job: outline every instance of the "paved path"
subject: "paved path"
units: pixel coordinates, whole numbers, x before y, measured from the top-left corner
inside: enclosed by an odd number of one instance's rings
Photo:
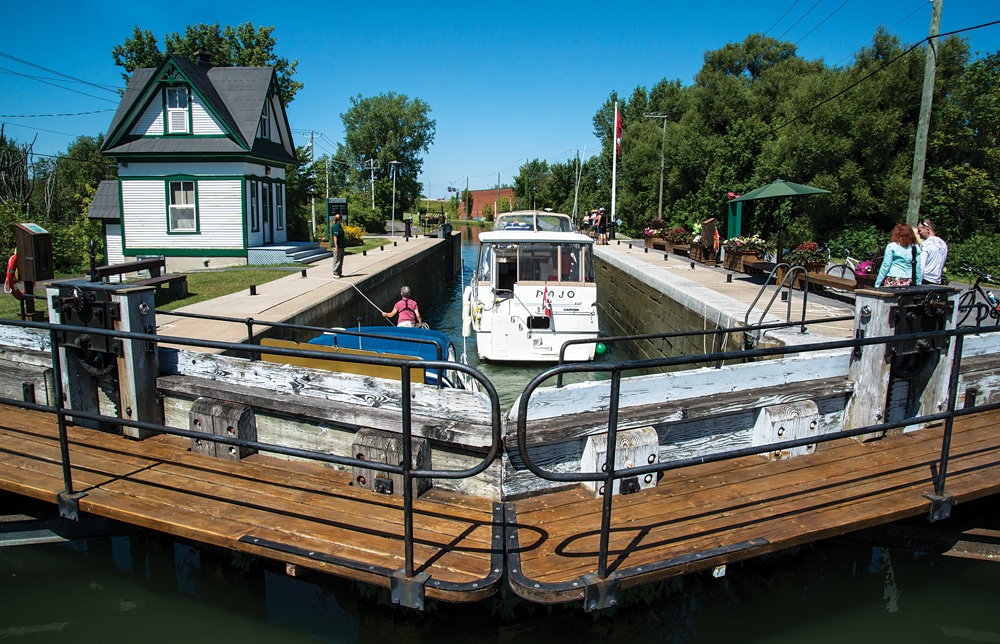
[[[408,241],[398,235],[385,246],[370,250],[365,254],[347,254],[344,263],[344,278],[334,279],[332,272],[332,257],[304,267],[305,277],[299,270],[287,276],[256,286],[256,296],[246,290],[180,308],[179,312],[204,314],[244,319],[249,317],[269,321],[285,321],[300,311],[327,300],[341,292],[354,289],[354,285],[398,262],[402,259],[416,254],[433,244],[444,243],[438,237],[411,237]],[[157,316],[157,334],[229,342],[242,342],[247,340],[246,328],[244,324],[188,318],[166,314]]]

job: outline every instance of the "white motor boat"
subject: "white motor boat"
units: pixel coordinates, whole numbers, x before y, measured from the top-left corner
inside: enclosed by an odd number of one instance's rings
[[[557,362],[564,343],[570,340],[591,339],[595,341],[567,346],[563,360],[576,362],[593,360],[598,341],[597,289],[593,261],[593,239],[572,229],[568,215],[546,212],[522,211],[501,215],[492,232],[479,234],[480,252],[471,284],[465,289],[463,307],[463,334],[467,337],[475,332],[479,359],[490,362]]]

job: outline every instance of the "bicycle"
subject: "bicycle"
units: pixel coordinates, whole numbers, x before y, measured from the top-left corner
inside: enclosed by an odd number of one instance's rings
[[[855,279],[855,270],[860,261],[850,256],[850,249],[845,247],[844,251],[845,255],[845,259],[843,263],[834,264],[827,268],[826,273],[832,276],[847,279]]]
[[[996,277],[967,265],[962,269],[976,276],[975,282],[960,294],[958,304],[958,317],[956,326],[982,326],[984,321],[992,319],[991,325],[1000,324],[1000,303],[991,291],[984,290],[981,286],[981,282],[997,283]],[[975,310],[975,317],[972,324],[965,324]]]

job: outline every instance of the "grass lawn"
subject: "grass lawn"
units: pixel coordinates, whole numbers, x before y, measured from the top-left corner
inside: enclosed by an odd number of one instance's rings
[[[156,296],[156,306],[158,310],[168,311],[188,305],[248,289],[252,285],[259,285],[300,271],[308,266],[296,264],[266,267],[255,267],[245,266],[213,270],[201,270],[188,273],[188,296],[181,298],[174,297],[163,289],[158,290]],[[20,302],[10,295],[0,293],[0,318],[15,319],[20,317]],[[390,240],[383,238],[366,238],[364,245],[347,248],[346,255],[356,254],[388,244]],[[35,299],[35,307],[37,311],[47,311],[45,299]],[[65,281],[85,278],[81,276],[62,276],[53,281]],[[38,294],[43,294],[40,288]]]

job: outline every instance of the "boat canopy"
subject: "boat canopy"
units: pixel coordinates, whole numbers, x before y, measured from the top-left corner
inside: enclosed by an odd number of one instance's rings
[[[574,230],[571,217],[565,214],[545,211],[516,211],[504,213],[497,216],[494,223],[494,231],[519,231],[554,232],[570,232]]]

